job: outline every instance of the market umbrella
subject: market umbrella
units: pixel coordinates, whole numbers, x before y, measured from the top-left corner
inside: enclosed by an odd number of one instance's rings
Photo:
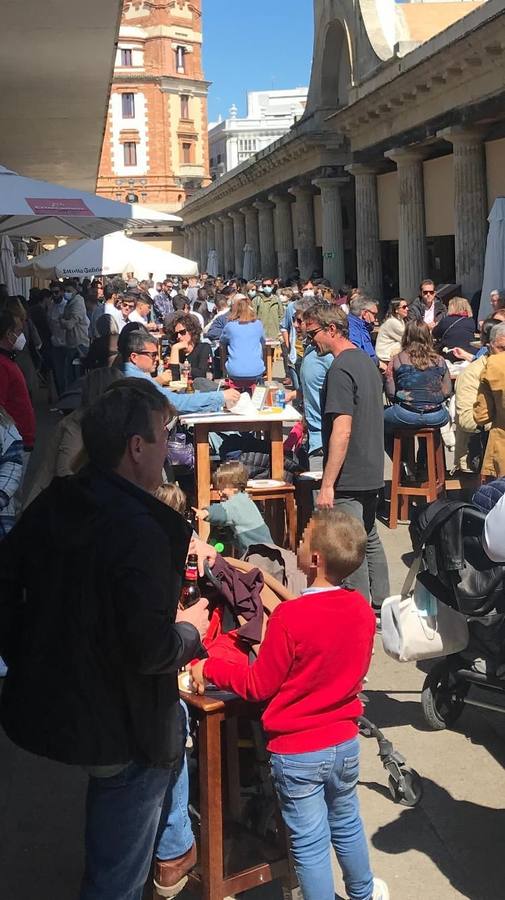
[[[491,290],[505,290],[505,197],[500,197],[495,200],[488,218],[489,226],[485,259],[481,299],[478,318],[479,321],[487,317],[491,312],[490,299]]]
[[[256,253],[254,247],[247,243],[244,248],[243,274],[243,278],[248,281],[256,279],[257,270],[256,259]]]
[[[93,240],[75,241],[57,249],[34,257],[24,266],[14,266],[17,275],[34,275],[47,279],[65,277],[89,277],[99,275],[111,275],[132,272],[140,279],[144,279],[152,272],[155,280],[163,281],[167,274],[183,276],[198,275],[198,265],[195,261],[189,260],[146,243],[128,238],[122,231]]]
[[[84,237],[96,238],[122,228],[159,223],[182,223],[182,218],[135,204],[129,204],[100,197],[90,193],[24,177],[0,165],[0,234],[40,236],[45,235]]]
[[[0,235],[0,283],[5,284],[10,295],[18,295],[20,284],[14,271],[15,260],[13,244],[7,235]]]

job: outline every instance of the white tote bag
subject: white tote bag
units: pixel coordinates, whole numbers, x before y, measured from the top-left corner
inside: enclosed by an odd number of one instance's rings
[[[459,652],[466,648],[469,640],[468,625],[465,616],[438,600],[418,582],[414,590],[412,588],[421,564],[420,554],[412,564],[400,594],[386,598],[381,609],[381,627],[383,646],[386,653],[397,661],[406,662],[441,657]]]

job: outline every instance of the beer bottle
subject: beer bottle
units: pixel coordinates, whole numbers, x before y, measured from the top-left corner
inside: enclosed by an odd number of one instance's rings
[[[188,609],[198,602],[201,597],[200,590],[198,586],[198,558],[196,554],[190,554],[187,561],[184,581],[181,591],[179,602],[180,609]]]
[[[195,392],[192,375],[190,374],[189,373],[187,380],[186,394],[194,394]]]

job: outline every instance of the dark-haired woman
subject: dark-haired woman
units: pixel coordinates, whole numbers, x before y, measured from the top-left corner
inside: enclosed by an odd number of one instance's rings
[[[409,309],[407,301],[401,298],[395,298],[390,302],[386,318],[379,328],[375,348],[378,359],[382,362],[389,363],[391,359],[401,351],[401,344],[405,330],[405,326]]]
[[[210,344],[201,341],[202,330],[196,316],[190,313],[176,312],[167,324],[166,330],[171,346],[169,361],[171,367],[175,367],[184,362],[190,362],[192,378],[205,378],[207,373],[211,348]]]
[[[402,341],[402,350],[389,363],[386,374],[385,392],[392,405],[386,408],[384,414],[386,451],[390,453],[392,446],[392,433],[398,429],[411,427],[415,429],[445,425],[449,418],[445,403],[452,392],[452,384],[446,361],[435,350],[430,329],[427,324],[421,321],[412,321],[407,324]]]

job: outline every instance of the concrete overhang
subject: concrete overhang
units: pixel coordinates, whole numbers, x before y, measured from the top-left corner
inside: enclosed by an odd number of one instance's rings
[[[103,140],[122,4],[121,0],[23,0],[2,0],[0,7],[0,164],[26,176],[94,192]]]

